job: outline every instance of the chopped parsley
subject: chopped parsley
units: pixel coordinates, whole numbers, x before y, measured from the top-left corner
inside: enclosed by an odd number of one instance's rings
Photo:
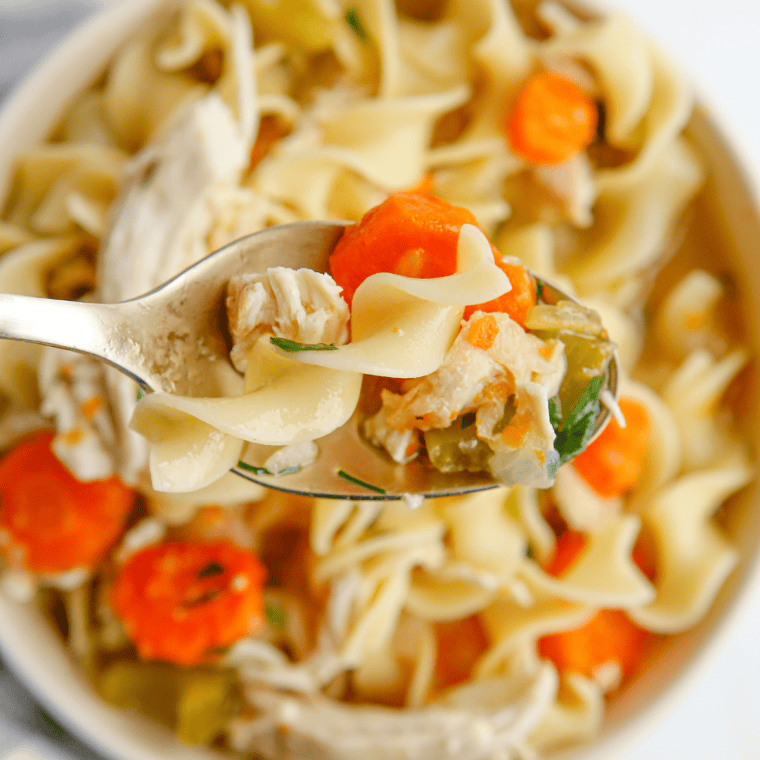
[[[605,379],[605,375],[600,375],[591,379],[564,423],[560,423],[560,412],[558,399],[552,398],[549,403],[549,413],[556,435],[554,446],[559,456],[558,466],[569,461],[585,449],[593,433],[599,413],[601,408],[599,398]]]
[[[301,469],[299,465],[288,467],[274,473],[264,467],[251,465],[241,460],[237,463],[237,467],[253,474],[261,476],[261,475],[278,476],[295,473]]]
[[[468,412],[461,417],[460,428],[464,430],[473,425],[476,421],[476,412]]]
[[[308,344],[299,342],[284,338],[270,337],[270,342],[277,347],[287,352],[316,351],[332,351],[337,350],[337,346],[334,344],[319,343],[315,344]]]
[[[46,711],[39,709],[39,715],[43,722],[48,732],[56,739],[61,739],[66,736],[66,732]]]
[[[348,24],[355,33],[359,39],[364,40],[367,38],[366,32],[360,20],[356,9],[351,8],[346,12],[345,19]]]
[[[338,476],[352,483],[380,494],[386,494],[386,490],[377,486],[375,486],[350,475],[342,470],[338,470]]]
[[[536,280],[536,298],[537,302],[541,301],[543,293],[544,287],[544,283],[540,280]]]
[[[144,395],[144,391],[142,387],[138,387],[136,395],[136,399],[139,401]]]

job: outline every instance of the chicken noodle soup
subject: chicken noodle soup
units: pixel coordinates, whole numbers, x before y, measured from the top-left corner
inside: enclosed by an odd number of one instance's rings
[[[194,423],[207,456],[170,463],[163,476],[178,487],[159,491],[150,483],[148,439],[129,427],[154,401],[136,398],[134,383],[89,358],[24,344],[0,343],[4,457],[0,462],[0,549],[3,593],[38,600],[105,699],[172,727],[181,740],[273,758],[333,757],[472,758],[531,757],[594,738],[603,723],[606,704],[644,667],[655,639],[684,632],[703,618],[739,557],[720,530],[716,512],[750,480],[749,445],[735,421],[730,400],[749,357],[729,270],[703,194],[704,164],[688,132],[692,95],[672,66],[618,13],[591,20],[556,2],[340,2],[187,0],[173,17],[149,25],[125,42],[102,76],[68,108],[49,141],[22,155],[0,229],[0,291],[119,301],[145,292],[232,239],[273,224],[304,219],[359,219],[391,198],[431,198],[472,213],[471,245],[488,267],[522,264],[588,303],[618,346],[622,376],[616,419],[543,490],[527,483],[456,498],[391,503],[311,500],[270,492],[230,473],[203,481],[220,460],[237,461],[241,438]],[[377,408],[367,411],[363,433],[398,458],[425,455],[437,467],[482,466],[486,410],[500,410],[499,424],[540,386],[545,436],[559,456],[571,433],[562,423],[605,361],[606,336],[588,311],[547,303],[514,270],[503,272],[514,290],[536,299],[522,312],[502,289],[468,301],[475,307],[496,299],[500,308],[463,314],[457,301],[435,366],[403,372],[434,348],[406,358],[374,390]],[[369,272],[332,262],[338,288],[311,275],[283,272],[233,283],[230,294],[235,350],[230,399],[281,366],[359,392],[354,372],[329,363],[355,345],[364,284],[395,278],[399,302],[446,276],[466,277],[472,266],[435,270],[438,259],[407,245],[399,257]],[[486,389],[505,336],[538,346],[537,366],[511,372],[515,393],[494,382],[492,396],[435,407],[447,356],[469,371],[479,359]],[[277,339],[337,346],[339,350],[281,353],[269,338],[269,301],[287,281],[326,318],[295,319]],[[594,370],[551,399],[559,379],[534,382],[558,354],[540,351],[558,338],[567,364]],[[271,472],[307,461],[317,443],[308,438],[278,450]],[[342,298],[352,309],[348,344]],[[182,371],[167,355],[167,373]]]

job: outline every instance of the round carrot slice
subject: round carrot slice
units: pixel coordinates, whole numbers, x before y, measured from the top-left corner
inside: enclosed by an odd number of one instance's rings
[[[221,649],[256,631],[262,620],[262,588],[266,574],[265,568],[253,553],[225,541],[207,543],[173,542],[148,546],[130,557],[120,572],[112,592],[112,603],[142,659],[166,661],[188,666],[213,660]]]
[[[105,480],[85,482],[78,481],[63,465],[51,450],[53,432],[44,432],[30,437],[11,450],[0,462],[0,552],[10,566],[25,569],[37,573],[58,573],[81,567],[92,568],[102,559],[121,533],[126,518],[135,500],[135,492],[114,476]]]
[[[396,193],[368,212],[359,223],[347,228],[330,257],[330,271],[337,284],[343,288],[343,296],[350,306],[356,289],[367,277],[380,272],[389,272],[409,277],[430,278],[447,276],[456,272],[458,238],[463,223],[478,226],[474,215],[465,208],[454,206],[438,198],[412,193]],[[513,289],[503,296],[485,304],[469,306],[465,313],[465,319],[477,310],[506,313],[523,327],[527,313],[536,301],[536,283],[530,274],[520,265],[504,263],[498,250],[492,246],[495,262],[507,273]]]
[[[634,487],[642,474],[647,453],[651,431],[651,422],[646,407],[634,399],[628,398],[621,398],[618,403],[626,422],[626,426],[622,428],[614,418],[610,420],[607,426],[591,444],[573,460],[573,465],[582,478],[602,497],[609,498],[622,495]]]
[[[506,123],[506,134],[512,149],[529,162],[540,165],[548,165],[562,163],[588,146],[595,139],[598,117],[598,110],[595,102],[576,84],[554,73],[546,72],[530,78],[516,98]]]

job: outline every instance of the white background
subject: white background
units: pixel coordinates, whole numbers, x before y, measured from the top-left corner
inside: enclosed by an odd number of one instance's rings
[[[708,661],[692,674],[689,688],[662,709],[655,721],[609,760],[760,760],[760,587],[756,583],[754,599],[749,599],[734,617]],[[719,114],[741,150],[760,175],[760,30],[760,0],[618,0],[614,5],[621,6],[692,74],[700,92]],[[18,55],[13,56],[18,65],[24,65],[26,45],[18,46],[21,40],[8,38],[0,24],[0,51],[17,44]],[[30,6],[30,0],[0,0],[0,8]],[[41,0],[48,10],[55,9],[58,4],[53,0]],[[88,0],[73,0],[79,5]]]

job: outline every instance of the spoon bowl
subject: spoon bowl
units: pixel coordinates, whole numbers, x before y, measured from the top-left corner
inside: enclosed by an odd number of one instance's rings
[[[229,360],[229,344],[224,313],[227,282],[237,274],[266,272],[269,267],[306,268],[326,272],[329,256],[348,222],[307,221],[272,227],[230,243],[142,297],[118,303],[89,303],[0,294],[0,338],[28,341],[96,356],[135,380],[143,392],[162,391],[188,396],[220,396],[220,366],[234,373]],[[357,414],[347,423],[319,440],[320,464],[286,474],[270,475],[262,465],[272,448],[249,444],[234,473],[268,487],[303,495],[331,498],[385,500],[400,499],[412,494],[428,497],[461,494],[500,486],[489,473],[442,473],[417,461],[401,465],[360,438]],[[544,301],[578,300],[539,277]],[[617,358],[614,353],[606,372],[606,389],[617,399],[618,377]],[[600,434],[611,413],[603,406],[597,419],[594,435]]]

